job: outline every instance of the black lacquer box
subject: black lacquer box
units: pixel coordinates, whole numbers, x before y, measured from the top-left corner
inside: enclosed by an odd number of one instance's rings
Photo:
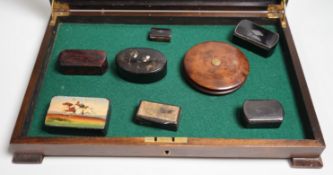
[[[273,32],[264,28],[264,27],[258,25],[251,21],[247,20],[241,20],[236,27],[234,31],[234,42],[255,52],[264,56],[270,56],[273,52],[279,40],[279,35],[277,32]]]
[[[325,148],[325,144],[304,76],[285,14],[286,0],[280,0],[151,0],[145,1],[123,0],[55,0],[51,2],[52,12],[15,126],[10,143],[10,149],[14,156],[13,163],[41,163],[44,156],[117,156],[152,157],[189,157],[290,159],[292,167],[319,168],[324,166],[320,157]],[[207,41],[219,41],[227,43],[241,50],[250,61],[250,72],[247,81],[234,93],[223,96],[212,96],[198,92],[188,85],[182,73],[182,63],[184,55],[191,46]],[[105,136],[99,137],[49,133],[42,129],[49,103],[53,96],[67,96],[100,97],[112,100],[112,113]],[[128,82],[118,76],[115,61],[116,54],[122,50],[135,47],[153,48],[164,54],[168,62],[167,74],[163,79],[149,84],[143,84]],[[57,58],[62,50],[83,49],[102,50],[106,51],[109,67],[103,75],[93,76],[79,76],[63,75],[56,70]],[[284,120],[279,128],[245,128],[239,123],[243,102],[248,99],[274,99],[279,101],[284,109]],[[181,107],[182,111],[177,132],[137,125],[132,120],[139,102],[143,99],[165,104],[171,104]],[[232,39],[233,33],[238,23],[245,19],[279,34],[279,41],[271,54],[267,59],[247,48],[233,43]],[[151,28],[169,28],[172,32],[172,42],[156,42],[148,40],[147,35]]]

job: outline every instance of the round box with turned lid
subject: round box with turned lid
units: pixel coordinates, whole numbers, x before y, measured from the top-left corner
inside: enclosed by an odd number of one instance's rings
[[[116,57],[116,61],[117,69],[119,76],[128,81],[139,83],[148,83],[157,81],[161,79],[166,75],[167,71],[167,61],[164,55],[160,52],[156,50],[148,48],[128,48],[118,53]]]
[[[227,94],[233,92],[241,87],[246,80],[249,73],[249,64],[247,59],[243,53],[239,49],[232,46],[228,44],[221,42],[216,42],[211,41],[198,44],[194,46],[186,53],[183,64],[184,64],[184,71],[188,80],[193,87],[202,92],[215,95],[220,95]]]

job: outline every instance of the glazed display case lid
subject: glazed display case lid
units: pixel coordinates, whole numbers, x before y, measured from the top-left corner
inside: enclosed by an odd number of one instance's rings
[[[72,9],[130,9],[165,10],[184,10],[189,9],[206,10],[213,9],[211,10],[224,9],[238,9],[240,10],[246,8],[246,9],[250,8],[255,10],[266,9],[268,5],[275,4],[280,4],[282,0],[56,0],[61,3],[65,3],[69,4]]]

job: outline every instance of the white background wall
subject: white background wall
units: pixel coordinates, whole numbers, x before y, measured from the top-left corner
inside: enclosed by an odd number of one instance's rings
[[[333,165],[333,134],[332,130],[333,120],[332,112],[333,68],[333,18],[333,0],[320,0],[316,1],[306,0],[290,0],[287,11],[287,15],[310,91],[326,142],[327,147],[322,156],[325,165],[323,169],[291,169],[287,160],[275,160],[201,159],[131,158],[114,158],[46,157],[42,165],[19,165],[11,163],[12,156],[8,151],[9,141],[29,79],[50,14],[50,7],[47,0],[0,0],[0,107],[1,111],[0,118],[0,174],[22,174],[26,175],[70,173],[77,174],[159,174],[204,174],[247,173],[259,175],[264,174],[284,174],[333,174]]]

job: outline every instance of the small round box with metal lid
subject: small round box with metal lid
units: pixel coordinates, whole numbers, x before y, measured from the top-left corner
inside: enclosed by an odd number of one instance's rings
[[[139,83],[149,83],[157,81],[161,79],[166,75],[167,71],[167,61],[164,55],[160,52],[154,49],[146,48],[128,48],[118,53],[116,57],[116,61],[117,69],[119,76],[128,81]]]

